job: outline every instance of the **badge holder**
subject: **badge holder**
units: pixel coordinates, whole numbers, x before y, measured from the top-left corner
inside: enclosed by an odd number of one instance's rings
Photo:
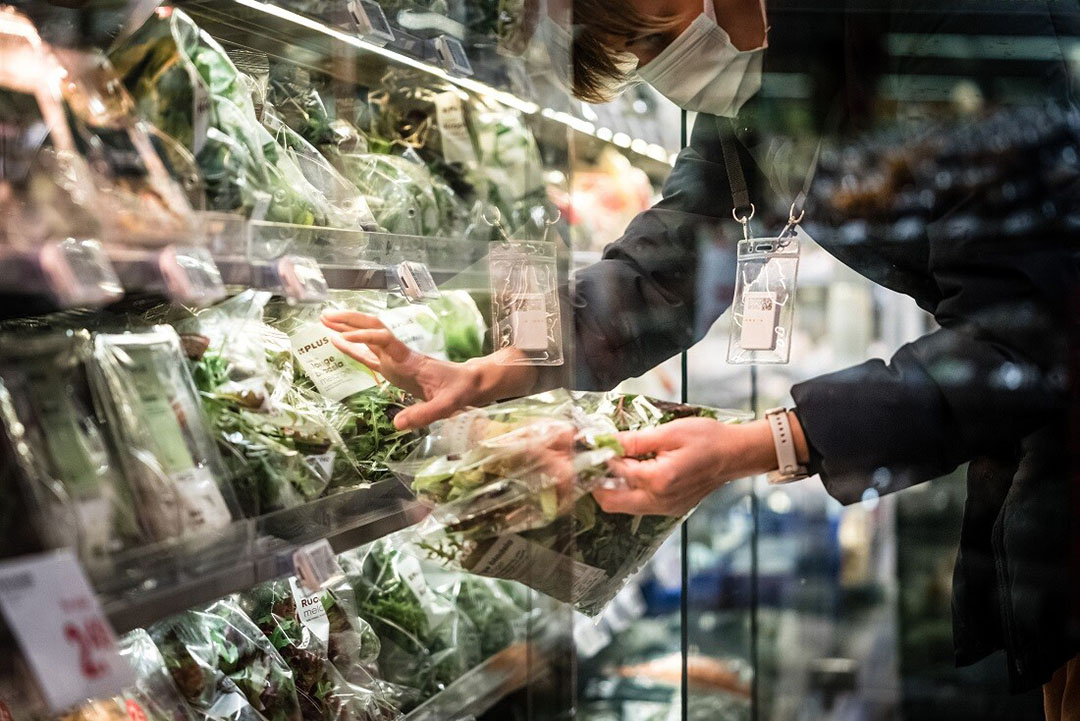
[[[784,364],[789,362],[794,318],[795,295],[801,243],[806,237],[799,225],[804,212],[795,217],[793,204],[787,224],[778,237],[750,237],[750,222],[755,212],[751,203],[749,213],[740,217],[737,210],[733,210],[733,216],[743,227],[743,239],[737,245],[737,275],[731,315],[731,327],[727,360],[732,364]]]
[[[492,324],[495,350],[513,347],[520,351],[515,358],[499,361],[506,364],[550,366],[561,365],[564,361],[556,249],[556,244],[550,241],[513,240],[506,233],[497,209],[492,206],[494,220],[484,215],[484,221],[497,228],[505,240],[491,243],[489,254],[489,269],[492,294]],[[548,229],[558,221],[557,217],[545,223]]]

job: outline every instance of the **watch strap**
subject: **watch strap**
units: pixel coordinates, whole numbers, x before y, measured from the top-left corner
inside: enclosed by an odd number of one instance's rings
[[[768,410],[765,414],[765,418],[769,423],[773,438],[779,469],[768,476],[769,483],[783,483],[801,479],[808,476],[808,469],[803,465],[799,464],[787,409],[782,407]]]

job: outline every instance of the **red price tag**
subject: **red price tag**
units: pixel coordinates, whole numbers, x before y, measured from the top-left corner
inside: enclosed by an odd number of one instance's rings
[[[51,708],[58,712],[88,699],[115,696],[133,682],[133,674],[128,664],[120,657],[115,637],[81,568],[70,549],[31,556],[0,563],[0,607]]]
[[[127,713],[131,721],[148,721],[148,717],[136,701],[132,699],[127,699],[125,705]]]
[[[13,721],[13,717],[5,704],[0,700],[0,721]]]

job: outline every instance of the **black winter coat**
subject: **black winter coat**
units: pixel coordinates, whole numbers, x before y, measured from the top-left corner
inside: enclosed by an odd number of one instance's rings
[[[791,393],[812,449],[813,467],[830,493],[845,504],[859,500],[868,487],[885,494],[943,475],[969,461],[967,502],[954,585],[954,627],[957,664],[970,664],[1003,647],[1007,652],[1012,690],[1020,691],[1045,682],[1051,673],[1080,650],[1080,635],[1070,614],[1069,595],[1076,581],[1069,555],[1075,469],[1068,467],[1068,336],[1080,273],[1080,163],[1080,124],[1074,116],[1067,136],[1054,147],[1066,158],[1032,159],[1030,176],[1039,184],[1040,221],[1019,225],[996,211],[1000,188],[983,188],[924,214],[919,231],[902,239],[868,236],[854,240],[838,231],[847,219],[812,201],[807,209],[817,243],[865,277],[911,297],[937,320],[939,329],[901,348],[889,361],[877,359],[795,385]],[[605,388],[642,373],[699,340],[705,326],[698,320],[698,252],[703,237],[722,240],[733,254],[737,228],[731,220],[732,198],[719,138],[733,130],[732,121],[700,115],[656,206],[638,216],[598,263],[578,273],[569,302],[574,345],[573,384],[579,388]],[[840,109],[842,133],[858,126],[867,80],[855,52],[866,43],[859,22],[840,12],[847,78],[822,80],[837,90],[828,112]],[[1076,2],[1029,3],[1023,17],[987,15],[985,34],[999,33],[1003,22],[1014,32],[1060,39],[1063,46],[1080,35]],[[754,133],[748,110],[733,126],[753,197],[765,198],[773,190],[751,153]],[[1068,111],[1072,91],[1065,61],[1052,57],[1034,71],[1047,99]],[[887,24],[918,22],[936,32],[951,32],[950,24],[980,22],[977,15],[918,15],[909,2],[903,15],[878,17]],[[783,52],[776,35],[789,20],[769,5],[773,29],[766,58]]]

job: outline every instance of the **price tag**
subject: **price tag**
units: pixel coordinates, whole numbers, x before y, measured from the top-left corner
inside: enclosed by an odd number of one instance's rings
[[[86,699],[113,696],[135,681],[130,667],[120,656],[115,636],[72,551],[67,549],[0,563],[0,608],[26,657],[52,710],[59,712]]]
[[[201,247],[185,247],[171,246],[163,251],[159,258],[159,267],[171,298],[180,303],[193,306],[207,306],[225,297],[226,291],[221,274],[208,250]]]
[[[463,46],[458,39],[447,35],[443,35],[436,38],[434,42],[436,53],[443,68],[449,72],[469,76],[473,75],[473,69]]]
[[[322,271],[318,264],[313,258],[296,255],[288,255],[279,259],[277,263],[278,276],[284,295],[291,301],[303,303],[325,302],[329,297],[329,287]]]
[[[396,281],[398,287],[407,300],[411,302],[419,302],[438,299],[441,294],[428,267],[424,263],[405,261],[394,267],[391,274]]]
[[[99,306],[118,300],[124,293],[115,270],[101,244],[91,240],[68,239],[63,241],[44,245],[39,254],[39,262],[51,291],[62,307],[85,306]]]
[[[382,8],[375,2],[368,0],[348,0],[348,11],[355,24],[357,33],[365,39],[379,46],[383,46],[394,40],[394,34]]]
[[[318,592],[344,577],[344,572],[337,561],[332,548],[326,538],[316,542],[302,547],[293,554],[294,569],[301,585],[310,592]]]

